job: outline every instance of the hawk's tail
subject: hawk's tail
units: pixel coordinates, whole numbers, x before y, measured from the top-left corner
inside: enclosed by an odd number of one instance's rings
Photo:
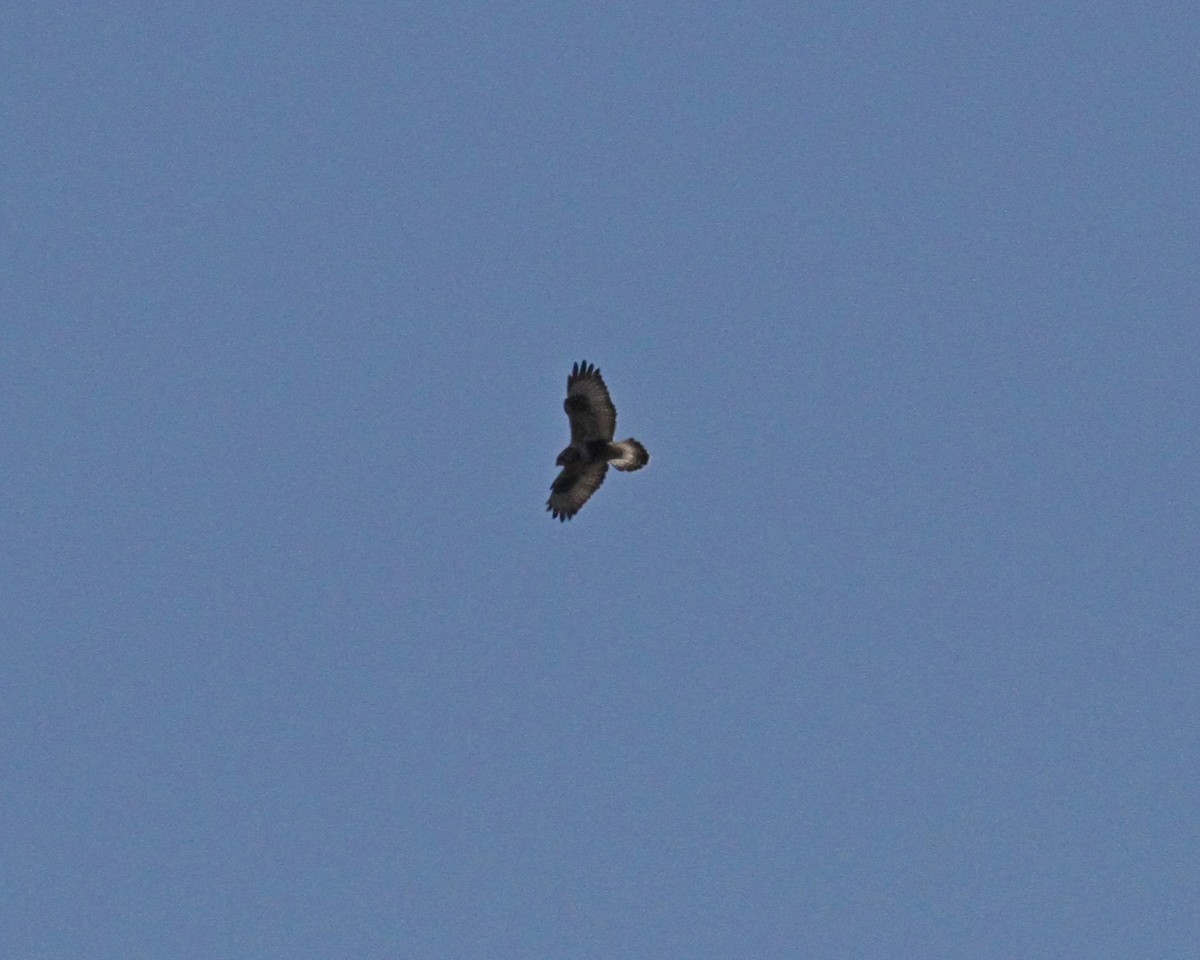
[[[629,438],[622,441],[616,441],[611,444],[609,460],[612,466],[618,470],[625,471],[635,471],[645,466],[649,461],[649,454],[643,445],[635,439]]]

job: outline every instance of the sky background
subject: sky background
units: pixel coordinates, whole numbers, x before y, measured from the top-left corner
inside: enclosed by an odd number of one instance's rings
[[[1200,948],[1200,13],[1194,2],[1038,3],[126,3],[9,5],[0,34],[0,955],[21,960],[167,958],[837,958],[1189,958]],[[614,475],[570,524],[553,522],[543,506],[566,435],[565,376],[577,359],[600,364],[620,413],[619,434],[643,440],[653,459],[644,472]]]

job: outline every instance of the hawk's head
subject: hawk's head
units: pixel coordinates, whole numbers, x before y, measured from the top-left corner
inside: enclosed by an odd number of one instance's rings
[[[567,446],[558,456],[556,460],[556,466],[565,467],[577,464],[584,458],[582,452],[573,446]]]

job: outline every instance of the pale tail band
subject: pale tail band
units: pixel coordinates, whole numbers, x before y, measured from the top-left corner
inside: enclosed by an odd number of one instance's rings
[[[615,469],[623,471],[634,471],[643,467],[649,462],[649,454],[643,445],[635,439],[629,438],[622,441],[614,441],[612,447],[619,451],[619,455],[610,459],[610,463]]]

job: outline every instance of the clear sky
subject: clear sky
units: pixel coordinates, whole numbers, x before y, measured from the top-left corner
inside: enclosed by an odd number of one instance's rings
[[[1193,2],[1101,3],[123,3],[10,5],[0,30],[0,682],[0,955],[17,960],[471,958],[1193,960],[1200,947],[1200,10]],[[567,427],[561,404],[572,361],[601,366],[628,434],[651,450],[648,469],[610,478],[570,524],[543,510]]]

